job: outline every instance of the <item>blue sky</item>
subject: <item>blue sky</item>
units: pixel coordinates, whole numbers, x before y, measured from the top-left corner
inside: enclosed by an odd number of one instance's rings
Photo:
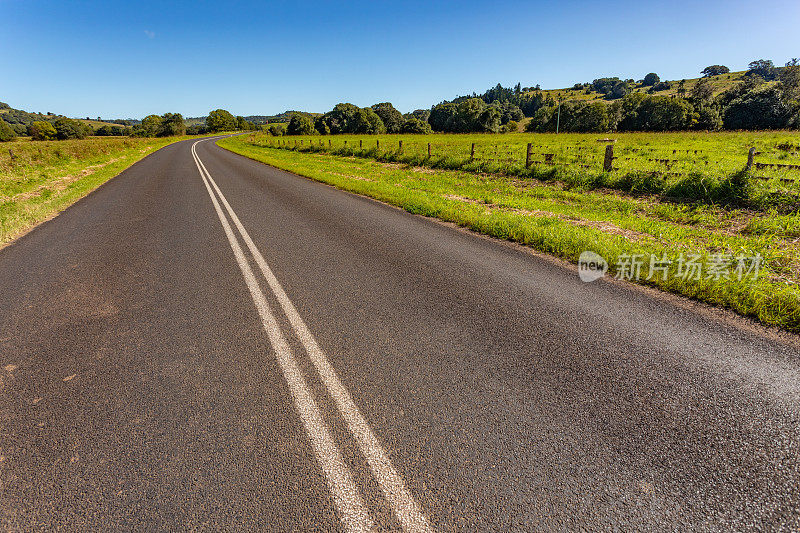
[[[179,112],[186,116],[201,116],[219,106],[239,115],[272,114],[291,109],[324,112],[342,100],[364,106],[388,100],[403,112],[426,107],[455,95],[482,91],[498,83],[559,88],[605,76],[640,79],[653,70],[664,79],[694,78],[706,64],[724,64],[737,71],[753,59],[767,58],[779,65],[800,54],[800,3],[796,0],[750,2],[732,1],[562,1],[558,2],[472,1],[445,2],[412,0],[328,2],[324,1],[158,2],[0,0],[0,100],[25,110],[58,113],[76,117],[139,118],[152,113]]]

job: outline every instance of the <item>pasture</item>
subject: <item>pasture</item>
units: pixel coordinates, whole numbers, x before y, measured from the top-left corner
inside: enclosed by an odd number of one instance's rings
[[[656,194],[665,199],[732,205],[761,210],[772,208],[785,212],[795,211],[800,203],[800,135],[796,132],[681,132],[677,133],[551,134],[468,134],[292,136],[274,137],[264,134],[252,134],[248,141],[256,145],[303,151],[325,152],[428,167],[536,178],[545,181],[555,181],[587,189],[608,188],[636,194]],[[755,149],[750,171],[743,175],[751,148]],[[604,170],[609,145],[613,153],[609,172]]]

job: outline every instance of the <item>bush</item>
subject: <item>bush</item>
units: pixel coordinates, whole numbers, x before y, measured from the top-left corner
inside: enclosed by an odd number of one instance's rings
[[[286,124],[282,123],[273,123],[269,124],[267,129],[271,136],[281,136],[285,134],[286,128]]]
[[[6,142],[14,140],[17,136],[15,131],[9,124],[2,120],[0,120],[0,142]]]
[[[428,123],[421,120],[413,117],[406,120],[403,124],[401,129],[402,133],[413,134],[430,134],[432,131],[431,127]]]
[[[205,124],[194,124],[187,127],[186,132],[187,135],[199,135],[208,133],[208,130]]]
[[[294,113],[291,118],[286,129],[286,135],[310,135],[316,132],[312,121],[310,117],[301,113]]]
[[[35,121],[30,125],[28,126],[27,133],[31,136],[33,140],[54,140],[56,137],[56,130],[52,123],[43,121]]]
[[[95,131],[95,136],[121,136],[125,134],[125,130],[120,126],[115,126],[103,125]]]
[[[793,108],[783,99],[783,93],[780,87],[773,85],[762,85],[753,90],[748,91],[736,98],[723,111],[723,124],[726,129],[777,129],[786,127],[792,114]]]
[[[648,92],[651,93],[655,92],[668,90],[672,87],[671,83],[667,81],[662,81],[664,82],[658,82],[651,86]]]
[[[56,138],[60,140],[75,139],[82,139],[86,137],[89,132],[87,131],[87,127],[81,122],[63,117],[56,120],[53,124],[56,131]],[[88,130],[92,130],[89,126]]]

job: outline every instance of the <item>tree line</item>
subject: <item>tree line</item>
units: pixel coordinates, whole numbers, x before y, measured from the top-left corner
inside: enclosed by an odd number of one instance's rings
[[[731,72],[725,65],[711,65],[701,70],[702,77],[689,89],[684,81],[666,83],[655,73],[649,73],[640,81],[608,77],[574,85],[570,91],[602,94],[603,100],[585,100],[569,98],[559,101],[535,87],[504,87],[499,84],[481,94],[466,95],[434,105],[430,110],[418,110],[404,115],[387,102],[363,108],[347,103],[337,104],[334,109],[322,115],[294,112],[287,124],[270,124],[266,128],[273,135],[296,135],[350,133],[427,133],[431,131],[451,133],[485,132],[492,133],[517,131],[521,120],[530,118],[525,130],[531,132],[603,132],[614,131],[747,130],[800,128],[800,62],[794,58],[783,67],[776,67],[771,60],[760,59],[750,63],[747,72],[731,87],[716,96],[712,79]],[[656,93],[675,88],[675,94],[661,95]]]
[[[89,136],[112,136],[161,137],[215,133],[223,131],[244,131],[257,129],[256,125],[240,116],[235,116],[223,109],[211,111],[203,124],[194,124],[187,127],[183,116],[179,113],[166,113],[162,115],[149,115],[136,124],[130,124],[134,121],[117,120],[118,125],[105,124],[96,128],[87,122],[51,114],[29,113],[11,108],[7,104],[0,102],[0,110],[6,110],[0,117],[0,142],[13,141],[17,136],[28,135],[35,141],[83,139]],[[15,122],[10,123],[6,118]]]

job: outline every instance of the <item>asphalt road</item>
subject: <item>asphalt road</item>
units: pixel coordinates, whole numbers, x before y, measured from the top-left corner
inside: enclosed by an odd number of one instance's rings
[[[155,152],[55,218],[0,251],[0,527],[4,530],[349,530],[376,529],[497,531],[566,530],[799,530],[800,521],[800,342],[618,281],[581,282],[575,270],[512,245],[484,238],[242,158],[206,142],[186,141]]]

